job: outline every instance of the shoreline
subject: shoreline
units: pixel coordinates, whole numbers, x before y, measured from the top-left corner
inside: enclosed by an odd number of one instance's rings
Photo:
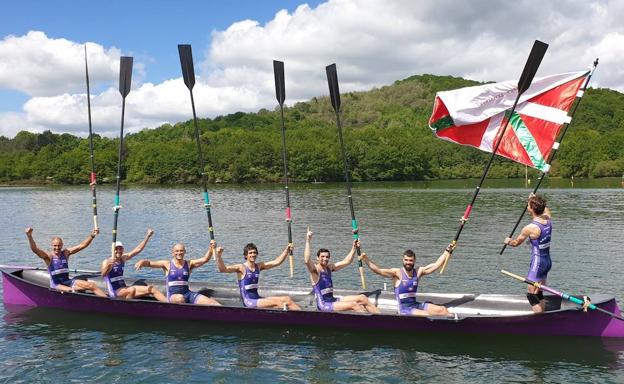
[[[624,178],[616,177],[577,177],[573,178],[549,177],[545,180],[548,186],[550,180],[555,187],[561,187],[565,186],[572,187],[584,187],[590,184],[598,183],[603,185],[597,187],[611,189],[624,188]],[[479,179],[473,178],[455,178],[451,179],[398,180],[374,181],[352,181],[354,185],[373,184],[428,184],[433,183],[438,184],[460,184],[463,182],[468,182]],[[69,187],[88,186],[88,183],[75,184],[61,183],[57,183],[46,181],[22,181],[0,182],[0,188],[22,188]],[[525,187],[524,178],[493,178],[491,179],[486,179],[486,183],[495,184],[494,188],[515,187],[520,187],[528,189],[533,189],[532,183],[537,179],[530,179],[528,188]],[[135,183],[121,182],[124,187],[171,187],[194,186],[198,183],[173,184],[159,183]],[[258,185],[269,186],[281,186],[282,182],[249,182],[247,183],[208,183],[209,186],[217,187],[248,186]],[[306,182],[296,182],[290,181],[290,184],[297,185],[310,185],[319,186],[328,185],[341,184],[345,181],[337,180],[338,181]],[[116,183],[106,183],[96,184],[100,187],[114,186]],[[515,186],[519,183],[523,184],[520,186]]]

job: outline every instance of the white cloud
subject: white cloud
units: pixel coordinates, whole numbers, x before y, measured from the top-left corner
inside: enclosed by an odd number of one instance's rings
[[[213,31],[211,45],[206,49],[195,47],[196,52],[205,52],[203,62],[196,64],[200,77],[194,90],[199,117],[276,107],[271,60],[276,59],[285,61],[287,104],[328,93],[324,66],[337,62],[341,91],[364,90],[416,74],[428,73],[461,76],[473,79],[501,81],[518,77],[535,38],[551,44],[538,75],[585,69],[598,56],[601,63],[592,81],[594,86],[608,87],[624,91],[624,29],[618,17],[624,13],[624,2],[569,0],[557,3],[532,0],[502,3],[491,1],[458,2],[449,0],[431,1],[333,0],[313,8],[302,4],[291,14],[284,10],[278,12],[273,19],[264,25],[252,20],[239,21],[222,31]],[[9,36],[0,41],[0,87],[19,90],[34,97],[25,104],[22,114],[0,114],[0,121],[5,133],[24,126],[32,130],[51,129],[58,132],[87,133],[83,45],[63,39],[51,39],[41,32],[30,32],[22,37]],[[143,81],[146,77],[144,64],[136,61],[132,92],[127,98],[126,132],[191,118],[189,92],[179,77],[156,84]],[[94,94],[92,101],[94,130],[115,137],[119,129],[121,101],[117,88],[119,49],[89,43],[89,59],[91,80],[100,84],[99,92]]]

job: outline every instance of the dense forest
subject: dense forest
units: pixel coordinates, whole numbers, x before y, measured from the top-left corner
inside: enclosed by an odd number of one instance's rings
[[[411,180],[479,177],[490,155],[473,148],[455,145],[435,138],[427,125],[436,92],[477,84],[476,82],[448,76],[418,75],[369,91],[342,94],[342,120],[348,155],[354,181],[397,180]],[[253,113],[236,113],[211,119],[200,119],[199,123],[208,179],[213,183],[276,182],[282,179],[281,134],[279,111],[263,110]],[[624,94],[608,89],[589,89],[583,99],[551,170],[551,176],[569,177],[573,176],[588,177],[621,176],[624,172]],[[0,183],[88,183],[90,169],[88,140],[68,134],[54,134],[48,131],[38,134],[22,131],[12,139],[0,136]],[[285,108],[290,178],[295,181],[331,181],[344,179],[335,119],[328,97],[317,97]],[[200,180],[193,123],[189,120],[175,125],[166,125],[127,135],[125,141],[124,180],[135,183],[194,183]],[[115,181],[118,140],[94,135],[96,168],[99,182]],[[524,167],[499,157],[491,169],[490,178],[524,177]]]

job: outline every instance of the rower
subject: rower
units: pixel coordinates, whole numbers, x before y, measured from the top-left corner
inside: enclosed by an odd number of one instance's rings
[[[107,297],[106,293],[97,286],[93,281],[74,278],[70,279],[69,274],[68,261],[70,256],[88,247],[94,239],[99,233],[98,229],[93,230],[89,236],[82,242],[78,245],[67,248],[63,248],[63,240],[59,237],[53,237],[51,245],[53,252],[47,252],[38,248],[32,236],[33,228],[29,227],[25,229],[31,250],[45,262],[50,276],[50,288],[65,292],[70,292],[90,290],[98,296]]]
[[[150,261],[145,259],[138,261],[135,265],[136,270],[146,267],[153,268],[159,268],[164,271],[166,278],[167,301],[171,303],[184,303],[204,305],[221,305],[219,302],[200,293],[191,291],[188,286],[191,273],[194,269],[199,267],[207,263],[215,252],[219,255],[224,250],[220,247],[215,248],[216,242],[211,240],[209,249],[202,258],[191,260],[185,260],[186,249],[182,243],[178,243],[173,247],[171,260]]]
[[[330,257],[330,250],[322,248],[317,251],[317,262],[315,265],[310,259],[311,240],[313,234],[308,227],[306,238],[306,243],[304,253],[304,262],[309,272],[310,278],[312,283],[318,310],[323,312],[342,311],[352,311],[373,313],[377,314],[381,312],[374,304],[369,301],[368,297],[362,294],[345,296],[338,298],[334,297],[333,290],[332,272],[342,269],[349,265],[353,260],[356,249],[360,245],[358,240],[354,240],[351,250],[344,259],[336,263],[329,263]]]
[[[293,248],[293,244],[288,244],[281,254],[272,261],[256,263],[258,255],[258,250],[255,244],[249,243],[244,247],[243,254],[246,262],[243,263],[226,266],[221,256],[221,254],[217,253],[216,260],[219,272],[226,273],[237,273],[237,277],[241,298],[245,307],[252,308],[271,308],[289,310],[301,310],[300,306],[289,296],[273,296],[263,297],[259,295],[258,290],[259,275],[261,271],[277,267],[285,261],[286,257]]]
[[[397,304],[397,310],[399,315],[412,316],[428,316],[432,315],[445,316],[452,315],[446,307],[427,302],[419,302],[416,300],[419,281],[421,277],[428,275],[434,272],[443,265],[445,260],[451,253],[454,247],[449,244],[444,253],[435,262],[422,267],[415,268],[416,255],[412,250],[408,249],[403,254],[403,268],[381,268],[371,261],[366,253],[362,253],[361,258],[374,273],[384,277],[392,278]]]
[[[152,229],[148,229],[147,233],[143,241],[136,246],[132,251],[125,253],[123,244],[119,241],[115,242],[114,254],[102,262],[101,269],[101,273],[107,285],[108,293],[111,298],[133,299],[151,295],[159,301],[166,302],[166,297],[157,289],[152,285],[143,285],[127,286],[123,276],[125,263],[141,252],[142,252],[154,232]]]
[[[527,210],[531,214],[532,222],[524,227],[516,239],[508,237],[503,242],[509,246],[516,247],[520,245],[528,238],[531,244],[531,261],[527,278],[528,279],[541,284],[546,284],[547,276],[552,266],[550,254],[550,245],[552,229],[551,217],[551,213],[549,209],[546,205],[546,201],[542,196],[531,194],[527,204]],[[527,289],[527,298],[532,308],[535,313],[541,313],[545,311],[545,302],[543,291],[535,286],[529,285]]]

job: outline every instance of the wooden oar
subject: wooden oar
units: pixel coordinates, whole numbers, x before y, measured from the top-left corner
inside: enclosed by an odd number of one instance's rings
[[[288,177],[288,164],[286,144],[286,138],[284,118],[283,105],[285,98],[285,87],[284,64],[283,62],[274,60],[273,63],[275,82],[276,92],[276,97],[280,107],[281,126],[282,136],[282,154],[284,170],[284,183],[286,202],[286,217],[288,236],[288,241],[289,245],[292,245],[292,231],[291,224],[292,220],[289,194]],[[294,259],[291,246],[289,248],[290,277],[294,277]]]
[[[471,202],[467,207],[461,219],[459,227],[454,238],[451,243],[451,250],[442,267],[439,273],[443,273],[450,257],[453,251],[473,207],[481,187],[488,173],[497,151],[504,137],[505,132],[514,113],[520,97],[529,87],[540,65],[548,46],[549,45],[536,39],[518,82],[518,93],[513,105],[508,114],[506,113],[507,118],[501,131],[494,147],[490,158],[485,168],[479,183],[474,192]]]
[[[96,177],[94,157],[93,139],[92,124],[91,116],[90,93],[89,74],[88,70],[87,55],[87,49],[86,44],[84,48],[85,54],[85,66],[86,78],[87,96],[88,114],[89,136],[90,163],[91,167],[90,180],[90,185],[92,193],[93,222],[95,231],[98,229],[97,216],[96,182]]]
[[[116,194],[113,208],[114,214],[114,221],[112,235],[113,235],[111,251],[114,257],[115,246],[117,235],[118,218],[119,210],[121,209],[120,200],[121,168],[122,166],[123,150],[125,104],[126,96],[130,93],[133,61],[133,57],[120,57],[119,89],[122,99],[122,104],[121,123],[119,143],[116,183]]]
[[[350,209],[353,235],[354,240],[359,240],[359,230],[354,211],[352,196],[350,174],[347,157],[346,155],[340,118],[340,107],[341,105],[336,66],[336,63],[326,66],[326,71],[330,94],[331,103],[336,115],[336,119],[339,136],[340,147],[343,160],[344,172],[347,191],[347,195]],[[366,289],[364,273],[361,257],[361,251],[358,246],[356,250],[358,257],[359,270],[362,288]]]
[[[202,149],[194,102],[193,91],[192,91],[195,84],[195,77],[191,45],[181,44],[178,47],[181,66],[184,82],[189,90],[190,94],[196,142],[197,142],[197,146],[200,170],[203,186],[203,192],[204,206],[206,211],[208,222],[208,229],[211,241],[215,239],[211,214],[211,205],[207,188],[207,183],[205,171],[205,164]]]
[[[528,279],[512,273],[505,270],[501,270],[502,273],[523,282],[527,284],[551,293],[564,299],[572,302],[579,305],[583,306],[586,302],[583,300],[578,298],[556,290],[540,283]],[[589,309],[598,311],[622,321],[624,321],[624,317],[618,315],[598,307],[596,305],[589,303],[587,306]]]
[[[588,76],[581,91],[577,93],[578,100],[571,112],[570,119],[573,118],[578,107],[581,102],[594,71],[598,64],[598,58],[593,62],[593,67]],[[567,123],[564,127],[559,139],[553,147],[553,149],[547,163],[551,164],[554,159],[562,141],[571,123]],[[528,208],[525,202],[522,212],[510,233],[508,237],[512,237],[520,224]],[[542,172],[532,192],[535,195],[547,173],[547,172]],[[508,245],[505,243],[498,254],[502,255]]]

